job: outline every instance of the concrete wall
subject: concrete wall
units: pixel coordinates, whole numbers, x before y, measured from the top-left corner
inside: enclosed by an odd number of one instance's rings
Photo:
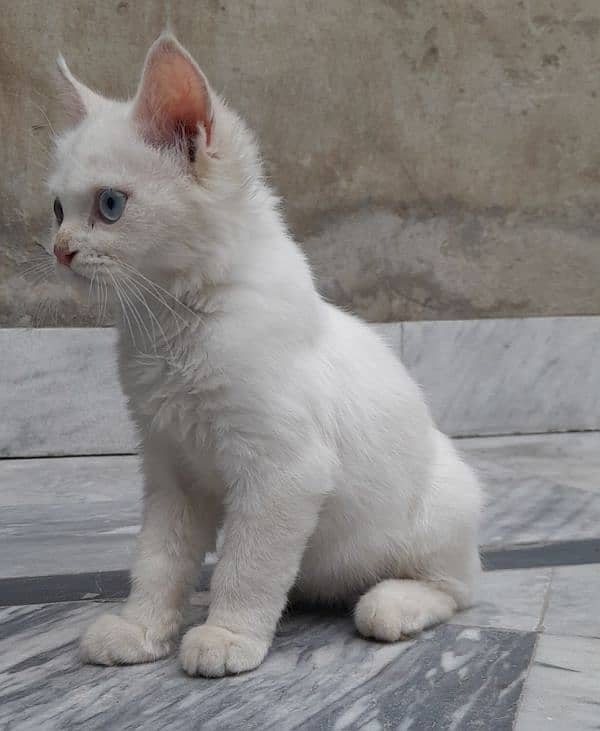
[[[34,241],[43,234],[50,208],[42,183],[50,122],[59,120],[51,79],[54,56],[62,49],[76,75],[108,94],[121,96],[133,93],[146,49],[171,15],[174,27],[211,79],[258,132],[274,183],[287,202],[288,221],[314,264],[324,294],[372,320],[600,313],[600,3],[596,0],[356,0],[148,1],[136,0],[3,0],[0,33],[0,325],[31,324],[40,301],[40,324],[92,322],[93,314],[51,285],[27,288],[17,273],[36,252]]]

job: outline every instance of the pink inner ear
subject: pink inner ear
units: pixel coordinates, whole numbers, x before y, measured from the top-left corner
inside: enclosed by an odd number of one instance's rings
[[[206,145],[210,144],[211,130],[211,109],[209,93],[202,75],[189,57],[171,42],[159,43],[157,48],[152,50],[148,58],[136,107],[135,115],[149,140],[156,144],[173,144],[181,133],[189,138],[197,136],[199,124],[203,125],[206,136]]]

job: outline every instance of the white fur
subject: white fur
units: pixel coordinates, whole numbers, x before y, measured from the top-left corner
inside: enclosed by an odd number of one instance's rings
[[[94,97],[85,119],[58,140],[51,189],[61,199],[66,216],[58,234],[78,251],[71,268],[101,291],[110,288],[122,312],[119,347],[120,377],[142,440],[145,504],[131,595],[120,617],[102,615],[82,637],[81,650],[85,661],[104,664],[145,662],[169,653],[183,623],[185,603],[205,552],[214,549],[217,529],[223,527],[223,542],[211,586],[211,606],[206,624],[188,631],[181,645],[181,661],[187,673],[214,676],[254,669],[265,657],[290,591],[318,601],[357,601],[356,624],[362,635],[395,641],[445,619],[470,602],[479,570],[477,535],[481,498],[477,480],[446,437],[435,428],[420,391],[394,354],[366,324],[323,301],[316,291],[307,261],[282,224],[276,201],[263,180],[253,138],[238,117],[211,91],[213,119],[211,143],[199,134],[196,160],[192,164],[179,144],[156,149],[145,143],[133,118],[133,104]],[[131,193],[123,218],[113,225],[89,221],[95,189],[111,186]]]

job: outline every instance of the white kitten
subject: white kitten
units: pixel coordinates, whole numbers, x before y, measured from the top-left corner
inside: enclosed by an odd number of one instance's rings
[[[356,601],[355,622],[362,635],[395,642],[447,618],[470,601],[480,569],[477,542],[481,497],[476,478],[433,424],[419,389],[392,353],[364,323],[324,302],[317,294],[307,262],[283,225],[275,199],[262,178],[257,149],[247,128],[213,91],[190,56],[171,35],[162,35],[150,49],[138,93],[131,103],[106,100],[79,83],[60,59],[67,105],[75,124],[58,140],[52,184],[58,226],[53,248],[61,266],[111,292],[122,309],[119,349],[120,377],[141,436],[145,488],[144,513],[130,597],[120,615],[103,615],[86,631],[80,644],[83,660],[102,664],[150,662],[171,652],[183,621],[185,604],[206,551],[214,549],[217,530],[223,527],[223,544],[211,585],[211,604],[206,624],[189,630],[181,643],[180,660],[189,675],[219,676],[255,668],[266,656],[290,590],[314,601]]]

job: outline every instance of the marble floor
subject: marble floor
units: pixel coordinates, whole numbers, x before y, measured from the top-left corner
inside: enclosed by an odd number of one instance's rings
[[[500,553],[507,568],[484,572],[477,606],[409,641],[390,645],[360,639],[348,614],[289,609],[265,664],[251,674],[216,680],[190,679],[182,673],[175,655],[151,665],[107,669],[80,665],[76,652],[78,634],[98,613],[117,607],[127,588],[127,569],[139,518],[139,480],[136,456],[0,460],[0,729],[288,729],[394,729],[571,730],[600,728],[600,558],[593,552],[600,549],[600,433],[458,439],[458,446],[484,477],[488,494],[482,543],[491,568]],[[200,579],[189,623],[201,621],[206,611],[209,567]]]

